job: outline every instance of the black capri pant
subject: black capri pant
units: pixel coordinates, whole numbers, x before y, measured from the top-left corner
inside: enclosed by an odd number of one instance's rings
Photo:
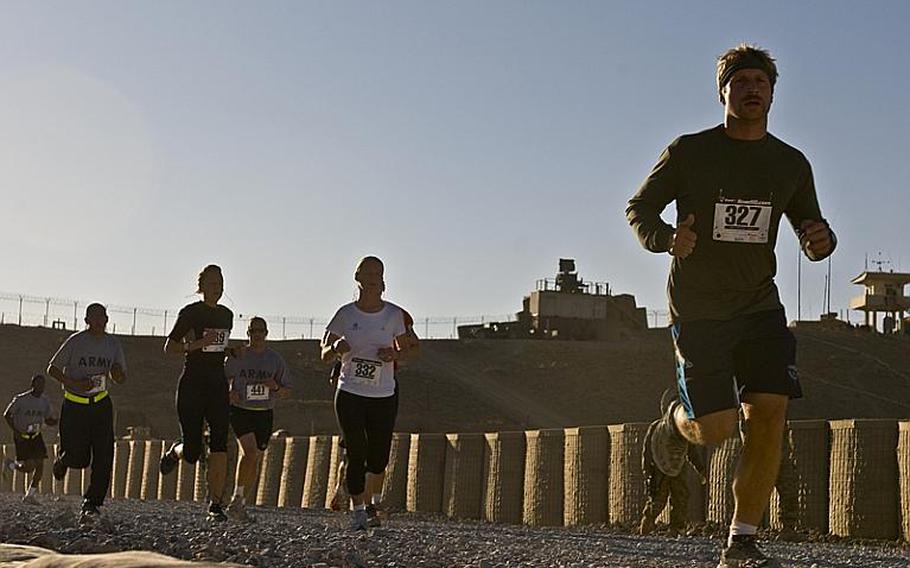
[[[382,473],[388,464],[390,449],[398,408],[398,394],[389,397],[379,398],[364,397],[337,389],[335,397],[335,412],[345,442],[347,459],[346,480],[349,494],[356,495],[363,493],[365,488],[366,472],[377,474]]]
[[[229,423],[229,398],[227,382],[222,372],[209,375],[192,375],[185,373],[181,376],[178,385],[176,404],[182,435],[184,459],[190,463],[196,463],[202,455],[204,426],[208,423],[209,433],[208,447],[211,452],[226,452]]]

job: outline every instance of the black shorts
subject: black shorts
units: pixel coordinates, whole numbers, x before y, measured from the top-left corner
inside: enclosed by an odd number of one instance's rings
[[[230,408],[230,422],[236,436],[239,438],[252,432],[255,436],[258,449],[264,451],[267,447],[272,433],[273,425],[273,410],[251,410],[237,407],[232,405]]]
[[[208,424],[209,432],[208,444],[210,452],[227,452],[227,436],[229,425],[229,398],[227,381],[222,371],[208,375],[184,374],[179,379],[176,404],[181,428],[185,460],[194,464],[202,455],[204,425]]]
[[[690,419],[721,411],[740,407],[740,397],[746,393],[765,393],[786,395],[793,399],[802,397],[795,363],[796,353],[796,341],[786,324],[783,310],[773,310],[740,316],[731,320],[703,320],[677,323],[671,327],[676,351],[677,384],[681,400]]]
[[[42,460],[48,458],[47,449],[41,434],[32,438],[26,439],[17,434],[13,436],[17,461],[37,460]]]

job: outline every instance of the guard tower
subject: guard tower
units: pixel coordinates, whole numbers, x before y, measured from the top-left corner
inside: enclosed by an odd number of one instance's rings
[[[865,312],[865,324],[878,330],[878,312],[884,313],[883,322],[883,333],[892,333],[904,330],[903,315],[905,311],[910,310],[910,298],[904,294],[904,286],[910,282],[910,273],[880,272],[872,272],[866,271],[852,280],[852,284],[863,285],[865,289],[862,295],[852,298],[850,302],[850,309],[857,310]]]

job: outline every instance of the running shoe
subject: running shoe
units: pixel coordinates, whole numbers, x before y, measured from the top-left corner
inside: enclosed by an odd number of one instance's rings
[[[84,501],[82,507],[80,514],[79,521],[80,524],[93,524],[100,516],[100,512],[97,506],[88,501]]]
[[[161,475],[168,475],[175,470],[179,462],[177,458],[173,457],[173,450],[176,443],[170,447],[168,451],[163,454],[159,462],[159,468]]]
[[[369,528],[376,528],[381,526],[381,521],[379,517],[378,511],[375,505],[371,504],[366,506],[367,519],[367,524]]]
[[[226,509],[226,513],[232,518],[238,521],[245,522],[252,522],[253,518],[249,514],[244,502],[238,499],[233,499]]]
[[[366,509],[355,509],[352,513],[350,526],[351,530],[367,530],[369,523],[368,515]]]
[[[210,521],[217,522],[222,522],[227,521],[227,517],[220,503],[212,502],[209,507],[208,511],[207,516]]]
[[[688,442],[677,429],[674,418],[676,408],[681,404],[677,396],[668,396],[665,391],[662,403],[666,405],[662,410],[662,416],[655,427],[650,441],[651,445],[651,454],[655,464],[663,474],[673,477],[679,475],[687,460],[688,448]]]
[[[737,535],[732,537],[732,543],[724,548],[717,568],[781,568],[781,564],[776,560],[767,556],[757,547],[755,535]]]
[[[56,480],[61,481],[65,478],[67,471],[67,467],[58,456],[54,462],[52,466],[52,472],[53,476]]]

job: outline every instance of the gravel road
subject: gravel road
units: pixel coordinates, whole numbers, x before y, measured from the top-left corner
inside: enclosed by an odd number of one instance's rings
[[[74,497],[41,496],[42,506],[23,505],[15,495],[0,494],[0,542],[35,545],[65,553],[82,553],[148,550],[190,560],[228,561],[262,567],[470,567],[481,568],[508,567],[715,568],[720,540],[706,537],[638,537],[605,528],[534,528],[474,522],[458,522],[430,515],[393,514],[386,518],[383,526],[365,533],[348,531],[346,517],[338,513],[300,509],[250,508],[257,522],[211,524],[203,517],[203,506],[194,503],[112,500],[103,509],[103,516],[93,527],[81,527],[76,523],[79,501]],[[890,543],[854,544],[845,542],[768,542],[766,550],[785,560],[787,568],[910,568],[910,549]]]

